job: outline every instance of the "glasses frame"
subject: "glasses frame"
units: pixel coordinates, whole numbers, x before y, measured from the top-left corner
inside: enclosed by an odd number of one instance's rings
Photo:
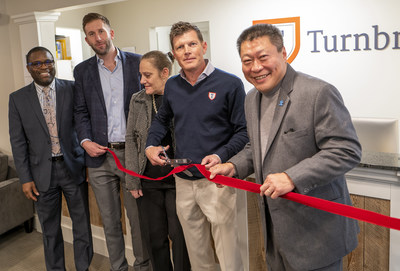
[[[29,66],[35,68],[39,68],[43,66],[44,64],[47,68],[52,67],[53,67],[55,62],[56,61],[48,59],[43,62],[39,61],[37,61],[31,62],[26,64]]]

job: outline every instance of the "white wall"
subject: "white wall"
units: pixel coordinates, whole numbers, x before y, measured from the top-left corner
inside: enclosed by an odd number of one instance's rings
[[[247,90],[251,88],[242,75],[240,62],[236,48],[236,40],[241,31],[252,24],[253,20],[269,19],[300,16],[301,44],[299,54],[292,64],[295,69],[321,78],[335,85],[342,94],[347,106],[354,117],[400,118],[399,103],[400,99],[398,77],[400,73],[400,49],[393,50],[393,32],[400,31],[400,26],[397,13],[400,9],[400,2],[396,0],[355,0],[351,1],[339,0],[332,2],[313,0],[284,0],[280,1],[264,0],[226,0],[212,1],[174,0],[167,2],[161,0],[143,1],[129,0],[94,8],[71,11],[62,14],[56,25],[62,27],[80,27],[82,17],[89,11],[101,12],[109,18],[115,31],[115,44],[119,47],[135,46],[137,53],[146,53],[149,49],[149,28],[170,25],[180,20],[194,22],[209,21],[211,46],[211,58],[214,65],[241,77]],[[337,35],[340,43],[340,35],[366,32],[370,37],[370,47],[373,47],[373,25],[379,25],[379,31],[386,31],[391,37],[391,46],[384,50],[356,51],[329,53],[322,50],[318,53],[313,53],[313,37],[306,32],[314,30],[323,30],[331,42],[331,35]],[[8,94],[12,90],[23,86],[23,80],[20,76],[22,67],[18,49],[19,45],[18,29],[12,22],[9,26],[0,24],[0,33],[10,37],[10,44],[1,39],[0,44],[3,49],[0,58],[12,63],[10,67],[0,66],[5,79],[3,84],[11,86],[6,90],[1,86],[0,100],[3,105],[8,98]],[[0,9],[6,4],[11,14],[18,14],[18,10],[27,13],[26,6],[18,8],[16,2],[31,3],[29,0],[20,1],[0,0]],[[42,0],[27,5],[31,11],[34,7],[42,11],[49,7],[48,1]],[[0,134],[0,149],[9,149],[7,132],[3,128]],[[7,110],[2,106],[0,120],[3,124],[6,120]],[[63,5],[93,2],[89,0],[85,1],[64,1]],[[319,47],[323,46],[321,37]],[[57,1],[59,6],[63,1]],[[6,51],[11,49],[11,54]]]
[[[96,5],[112,3],[120,1],[126,1],[124,0],[60,0],[56,1],[42,0],[37,0],[33,1],[29,0],[4,0],[5,3],[6,1],[8,14],[13,15],[29,13],[30,12],[37,11],[60,10],[66,8],[68,9],[73,8],[92,7],[90,6]]]
[[[8,122],[8,94],[12,92],[14,88],[14,82],[12,68],[12,59],[10,54],[11,46],[8,39],[9,35],[9,17],[7,14],[6,9],[5,0],[0,0],[0,38],[0,46],[1,50],[0,57],[0,63],[3,63],[0,66],[0,125],[0,151],[5,152],[9,152],[10,148],[9,145]]]
[[[148,31],[151,27],[169,25],[179,20],[196,21],[210,21],[211,55],[212,61],[216,66],[238,75],[245,81],[242,75],[240,62],[236,48],[236,40],[241,31],[252,24],[253,20],[269,19],[300,16],[301,30],[301,46],[297,58],[292,62],[292,66],[296,69],[321,78],[335,85],[343,95],[345,102],[353,116],[362,117],[387,117],[400,118],[399,104],[400,100],[400,90],[398,79],[400,72],[400,50],[391,49],[394,43],[392,32],[400,31],[398,16],[400,8],[400,2],[396,0],[355,0],[351,1],[339,0],[332,2],[314,0],[296,1],[298,0],[266,1],[251,0],[244,2],[240,0],[200,1],[191,1],[175,0],[168,4],[164,1],[157,0],[151,1],[128,1],[105,6],[105,11],[116,30],[116,37],[115,42],[121,46],[128,46],[135,45],[138,53],[145,53],[149,47]],[[307,31],[318,30],[323,30],[325,36],[338,35],[338,44],[342,45],[340,35],[366,32],[370,37],[370,47],[373,47],[373,25],[379,25],[379,31],[386,31],[391,37],[391,47],[381,51],[373,49],[369,51],[329,52],[311,53],[314,47],[312,35],[307,35]],[[348,48],[354,48],[354,40],[348,40]],[[247,91],[252,87],[245,82]],[[319,40],[319,47],[324,44]]]
[[[82,47],[82,57],[84,60],[88,58],[93,55],[93,51],[91,49],[84,40],[85,36],[82,30],[82,19],[87,13],[94,12],[102,14],[104,13],[104,7],[102,4],[101,6],[97,6],[85,8],[69,10],[70,11],[62,11],[60,16],[58,20],[57,20],[55,24],[56,28],[76,29],[81,31]],[[76,64],[78,63],[73,63]]]
[[[175,0],[166,5],[166,1],[155,0],[150,2],[129,0],[125,2],[105,6],[105,11],[116,30],[116,43],[125,46],[136,46],[136,52],[143,53],[149,49],[149,29],[156,26],[170,25],[180,20],[193,22],[210,21],[211,57],[214,65],[242,77],[247,91],[251,88],[242,75],[240,62],[236,48],[236,40],[242,30],[251,25],[253,20],[271,19],[300,16],[301,45],[298,55],[291,65],[296,69],[328,81],[339,89],[349,110],[353,117],[400,118],[400,85],[398,80],[400,73],[400,49],[392,49],[396,46],[393,32],[400,31],[398,16],[400,9],[400,1],[396,0],[339,0],[332,2],[313,0],[284,0],[280,1],[256,0],[226,0],[214,1],[210,0],[196,1]],[[342,46],[341,35],[368,33],[370,50],[354,51],[355,41],[353,36],[346,41],[348,52],[340,51]],[[326,52],[323,48],[323,37],[317,36],[319,53],[314,52],[314,37],[306,32],[323,29],[323,35],[328,37],[328,47],[331,47],[333,34],[337,36],[338,52]],[[374,25],[378,25],[380,31],[388,33],[390,40],[389,46],[384,50],[374,50]],[[382,35],[378,38],[380,47],[384,41]],[[400,46],[400,37],[398,37],[397,48]]]
[[[25,61],[22,56],[20,43],[19,28],[10,18],[11,16],[29,13],[35,11],[47,11],[50,9],[60,9],[72,6],[81,5],[86,7],[91,5],[95,2],[103,4],[125,0],[107,0],[103,1],[93,0],[74,0],[56,1],[38,0],[34,1],[28,0],[0,0],[0,60],[3,65],[0,65],[0,125],[0,151],[11,154],[11,147],[9,142],[8,125],[8,106],[9,94],[25,85],[24,78]],[[80,28],[82,18],[80,15],[79,19],[75,18],[70,20],[66,25],[75,24]],[[96,12],[102,12],[101,7],[92,7],[88,10],[93,10]],[[75,13],[84,12],[87,10],[81,10],[78,9]]]

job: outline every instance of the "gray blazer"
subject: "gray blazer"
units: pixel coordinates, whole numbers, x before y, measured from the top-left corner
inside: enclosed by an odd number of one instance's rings
[[[336,202],[351,205],[351,202],[344,174],[359,163],[361,156],[361,148],[349,114],[337,89],[322,80],[294,71],[288,63],[286,75],[283,80],[271,128],[265,157],[261,157],[259,122],[260,93],[255,89],[251,90],[246,98],[245,109],[250,141],[243,150],[229,161],[235,165],[240,178],[244,178],[254,172],[257,183],[262,184],[268,174],[286,172],[295,184],[295,192]],[[259,204],[263,225],[270,235],[272,231],[283,254],[301,270],[310,270],[325,266],[338,260],[353,250],[357,245],[358,224],[356,221],[322,211],[280,198],[273,200],[260,197]]]
[[[52,161],[51,144],[50,136],[40,104],[34,83],[32,83],[10,94],[9,103],[9,131],[13,155],[16,167],[21,183],[34,181],[36,186],[39,191],[47,191],[50,185]],[[65,164],[76,183],[79,184],[85,180],[84,159],[84,151],[79,144],[74,127],[73,118],[73,94],[74,86],[72,81],[55,79],[56,97],[56,114],[58,133]]]
[[[148,132],[152,121],[152,96],[146,94],[144,89],[139,92],[134,94],[133,94],[130,102],[125,141],[125,158],[126,168],[142,175],[146,167],[147,159],[145,153],[145,149]],[[140,178],[134,177],[128,174],[126,176],[126,188],[129,190],[137,190],[142,188],[141,185]],[[173,135],[172,128],[170,133]]]

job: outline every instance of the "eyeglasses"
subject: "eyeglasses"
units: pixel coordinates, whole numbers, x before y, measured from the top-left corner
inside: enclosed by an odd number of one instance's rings
[[[28,63],[27,65],[35,68],[39,68],[43,66],[41,65],[45,65],[47,67],[52,67],[54,64],[54,60],[45,60],[44,62],[38,61]]]

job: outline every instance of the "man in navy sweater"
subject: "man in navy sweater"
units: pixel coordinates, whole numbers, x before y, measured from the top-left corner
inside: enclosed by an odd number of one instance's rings
[[[165,160],[162,156],[163,149],[160,145],[161,141],[168,129],[170,122],[174,121],[176,147],[175,158],[189,158],[195,163],[200,163],[208,168],[225,161],[240,151],[248,141],[244,111],[245,92],[242,81],[235,76],[213,67],[211,63],[203,57],[208,47],[196,25],[184,22],[178,22],[171,27],[170,40],[173,54],[182,69],[180,74],[169,79],[166,84],[162,105],[150,128],[147,142],[146,154],[152,165],[165,165]],[[217,256],[222,270],[242,271],[243,267],[238,242],[236,216],[236,192],[235,188],[225,187],[220,189],[203,177],[197,169],[191,168],[189,172],[176,174],[176,199],[177,213],[183,229],[191,263],[193,270],[216,270],[214,255],[211,239],[214,239]]]

